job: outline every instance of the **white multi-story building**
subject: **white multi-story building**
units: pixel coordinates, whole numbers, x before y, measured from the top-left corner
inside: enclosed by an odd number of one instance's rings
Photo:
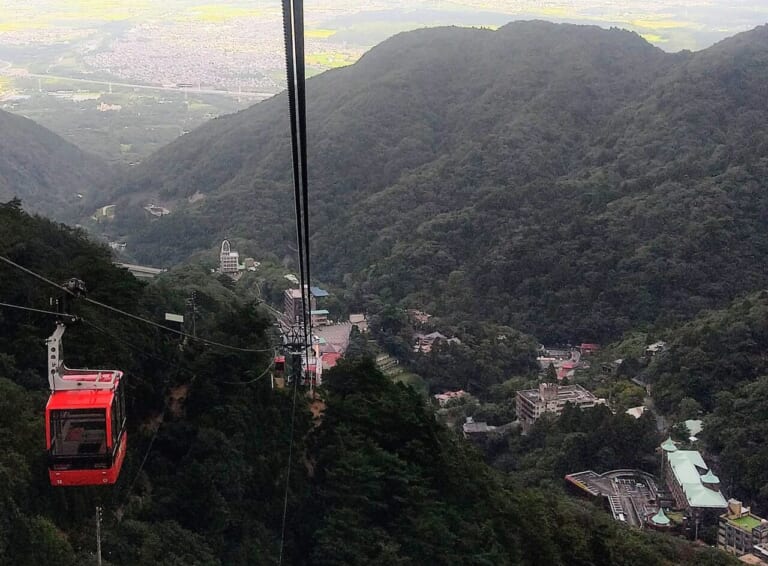
[[[220,258],[220,272],[230,274],[237,273],[239,270],[239,253],[231,250],[231,246],[229,240],[224,240],[221,245]]]
[[[605,399],[599,398],[579,385],[560,386],[554,383],[541,383],[537,389],[516,391],[516,403],[517,415],[524,431],[527,431],[540,416],[545,413],[561,414],[566,405],[570,403],[580,408],[591,407],[607,403]]]

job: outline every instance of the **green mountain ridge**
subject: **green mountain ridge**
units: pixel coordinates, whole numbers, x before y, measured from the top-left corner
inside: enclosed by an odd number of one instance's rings
[[[608,341],[637,326],[664,326],[768,284],[768,275],[758,264],[768,254],[765,139],[768,116],[761,97],[768,82],[768,28],[762,26],[697,53],[666,54],[628,31],[540,22],[514,22],[496,31],[449,28],[427,29],[398,35],[373,49],[351,67],[327,72],[307,82],[314,273],[327,281],[346,284],[353,302],[363,307],[370,295],[462,320],[490,320],[532,333],[542,340]],[[141,261],[171,264],[230,235],[251,240],[257,254],[288,257],[293,236],[286,99],[279,95],[238,114],[217,119],[174,142],[135,169],[117,193],[118,218],[105,232],[128,241],[131,254]],[[174,204],[171,216],[151,219],[137,204],[149,198]],[[187,199],[198,192],[206,197],[191,204]]]
[[[295,436],[283,564],[344,565],[498,564],[591,566],[596,564],[724,566],[738,562],[724,553],[663,535],[628,529],[588,503],[574,502],[558,493],[529,489],[484,464],[477,452],[437,422],[431,409],[414,390],[391,382],[376,369],[373,361],[344,361],[324,376],[323,396],[326,406],[321,418],[312,420],[305,395],[297,396],[296,419],[292,426],[292,391],[271,388],[269,380],[250,383],[271,354],[224,351],[188,342],[180,348],[177,337],[122,316],[86,304],[72,306],[83,321],[66,332],[67,359],[73,364],[107,365],[124,369],[129,424],[128,451],[119,482],[112,487],[66,488],[48,486],[44,451],[45,349],[43,339],[51,330],[52,318],[35,312],[0,309],[0,563],[17,565],[56,564],[67,566],[96,564],[93,525],[95,505],[103,506],[102,545],[104,565],[275,565],[279,552],[289,439]],[[171,272],[147,285],[111,264],[108,249],[90,243],[83,233],[22,212],[16,203],[0,205],[0,253],[56,281],[73,275],[85,279],[93,297],[140,316],[160,320],[163,312],[180,307],[190,288],[197,289],[201,312],[198,334],[240,347],[267,347],[268,320],[201,268]],[[0,274],[6,300],[25,306],[45,306],[51,290],[2,263]],[[172,402],[169,397],[181,388],[187,392]]]
[[[15,198],[21,199],[27,209],[61,219],[76,220],[85,210],[84,203],[93,201],[110,183],[115,181],[117,174],[106,162],[97,157],[84,152],[71,143],[30,120],[0,110],[0,203]]]

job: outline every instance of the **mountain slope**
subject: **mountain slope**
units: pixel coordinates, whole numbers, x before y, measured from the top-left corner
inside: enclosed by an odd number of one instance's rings
[[[0,204],[0,253],[56,281],[73,275],[85,279],[92,296],[138,316],[157,320],[161,313],[178,309],[190,289],[197,290],[201,312],[198,334],[241,348],[267,348],[262,353],[228,351],[188,341],[180,349],[177,337],[128,317],[77,301],[70,308],[82,319],[67,331],[65,355],[72,363],[125,369],[128,438],[127,455],[118,482],[111,487],[70,489],[49,486],[46,469],[44,408],[46,395],[44,338],[51,330],[54,320],[40,312],[0,309],[0,520],[0,564],[73,566],[94,563],[93,519],[95,506],[103,508],[103,554],[112,565],[172,564],[249,566],[282,563],[301,565],[353,565],[492,564],[589,566],[595,564],[726,565],[738,563],[725,553],[666,536],[628,529],[599,508],[570,500],[555,490],[544,493],[524,487],[484,464],[475,450],[437,421],[431,407],[412,389],[394,383],[378,371],[373,360],[344,361],[325,375],[322,416],[313,419],[308,396],[272,386],[261,369],[269,366],[268,319],[201,268],[190,268],[144,283],[112,264],[108,249],[87,240],[83,233],[25,213],[16,204]],[[2,263],[0,273],[5,300],[27,307],[46,307],[52,289]],[[289,475],[289,442],[294,455]]]
[[[400,34],[372,50],[354,66],[323,74],[308,82],[315,274],[351,285],[359,302],[371,293],[459,319],[492,319],[552,340],[609,339],[634,326],[660,324],[687,317],[768,283],[758,261],[768,255],[768,240],[762,228],[768,219],[763,132],[768,120],[761,96],[768,84],[768,33],[764,26],[697,53],[666,54],[625,30],[519,21],[495,31],[443,28]],[[174,262],[228,234],[252,239],[258,252],[284,254],[292,240],[289,155],[285,99],[281,95],[236,115],[216,120],[166,147],[140,167],[121,191],[115,235],[125,235],[138,258]],[[136,204],[149,197],[173,204],[173,215],[151,222]]]
[[[0,201],[4,202],[16,197],[20,198],[28,210],[42,213],[61,219],[66,218],[65,208],[79,208],[80,201],[88,200],[104,189],[114,173],[108,165],[97,157],[85,153],[59,136],[28,119],[5,112],[0,110]]]

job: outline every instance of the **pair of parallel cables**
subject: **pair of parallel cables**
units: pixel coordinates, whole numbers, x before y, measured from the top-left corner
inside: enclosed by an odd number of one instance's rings
[[[287,86],[289,105],[295,213],[299,263],[302,315],[299,321],[302,336],[301,345],[303,355],[307,357],[307,363],[313,343],[311,318],[310,279],[311,275],[310,260],[308,179],[307,164],[307,137],[304,30],[303,0],[282,0],[286,61]],[[298,384],[299,380],[294,375],[289,448],[285,484],[278,564],[282,565],[283,561],[288,510],[288,503],[294,439],[294,429]]]

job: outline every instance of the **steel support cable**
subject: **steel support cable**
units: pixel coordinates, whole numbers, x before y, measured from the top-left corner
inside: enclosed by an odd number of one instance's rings
[[[303,225],[305,264],[307,283],[311,285],[309,222],[307,129],[306,106],[306,77],[305,68],[304,21],[303,6],[301,2],[293,2],[293,13],[295,46],[298,126],[299,140],[299,151],[303,205]],[[311,311],[311,291],[307,290],[307,300],[309,304],[307,322],[308,328],[309,348],[313,346]]]
[[[297,79],[296,68],[295,36],[294,32],[293,7],[291,0],[282,0],[286,63],[287,85],[289,104],[289,109],[294,197],[300,279],[300,291],[302,310],[302,316],[300,321],[305,345],[308,337],[306,320],[307,316],[307,307],[305,287],[308,283],[305,271],[305,252],[304,248],[305,236],[303,232],[304,224],[303,220],[304,206],[301,188],[301,182],[302,178],[298,132],[296,100],[296,83]]]
[[[308,224],[304,185],[306,162],[301,161],[302,156],[306,157],[306,149],[299,149],[300,136],[298,132],[300,124],[297,124],[296,94],[297,88],[297,68],[299,68],[300,78],[304,79],[303,60],[303,7],[302,0],[282,0],[282,5],[286,54],[287,84],[289,104],[293,174],[299,254],[302,315],[303,349],[306,356],[307,341],[312,339],[308,332],[309,326],[308,318],[310,314],[307,308],[309,279],[308,268]],[[294,433],[298,386],[298,379],[294,379],[289,437],[289,448],[286,472],[278,563],[282,566],[284,554],[294,439]],[[301,65],[297,65],[297,44],[295,40],[301,36]],[[298,109],[300,115],[303,106]]]
[[[191,335],[184,332],[155,322],[137,315],[132,314],[102,302],[86,297],[80,297],[84,301],[121,315],[183,337],[209,345],[240,352],[261,353],[273,351],[273,348],[258,349],[246,348],[242,348],[226,344]],[[73,295],[72,291],[29,269],[1,255],[0,260],[68,294]]]

